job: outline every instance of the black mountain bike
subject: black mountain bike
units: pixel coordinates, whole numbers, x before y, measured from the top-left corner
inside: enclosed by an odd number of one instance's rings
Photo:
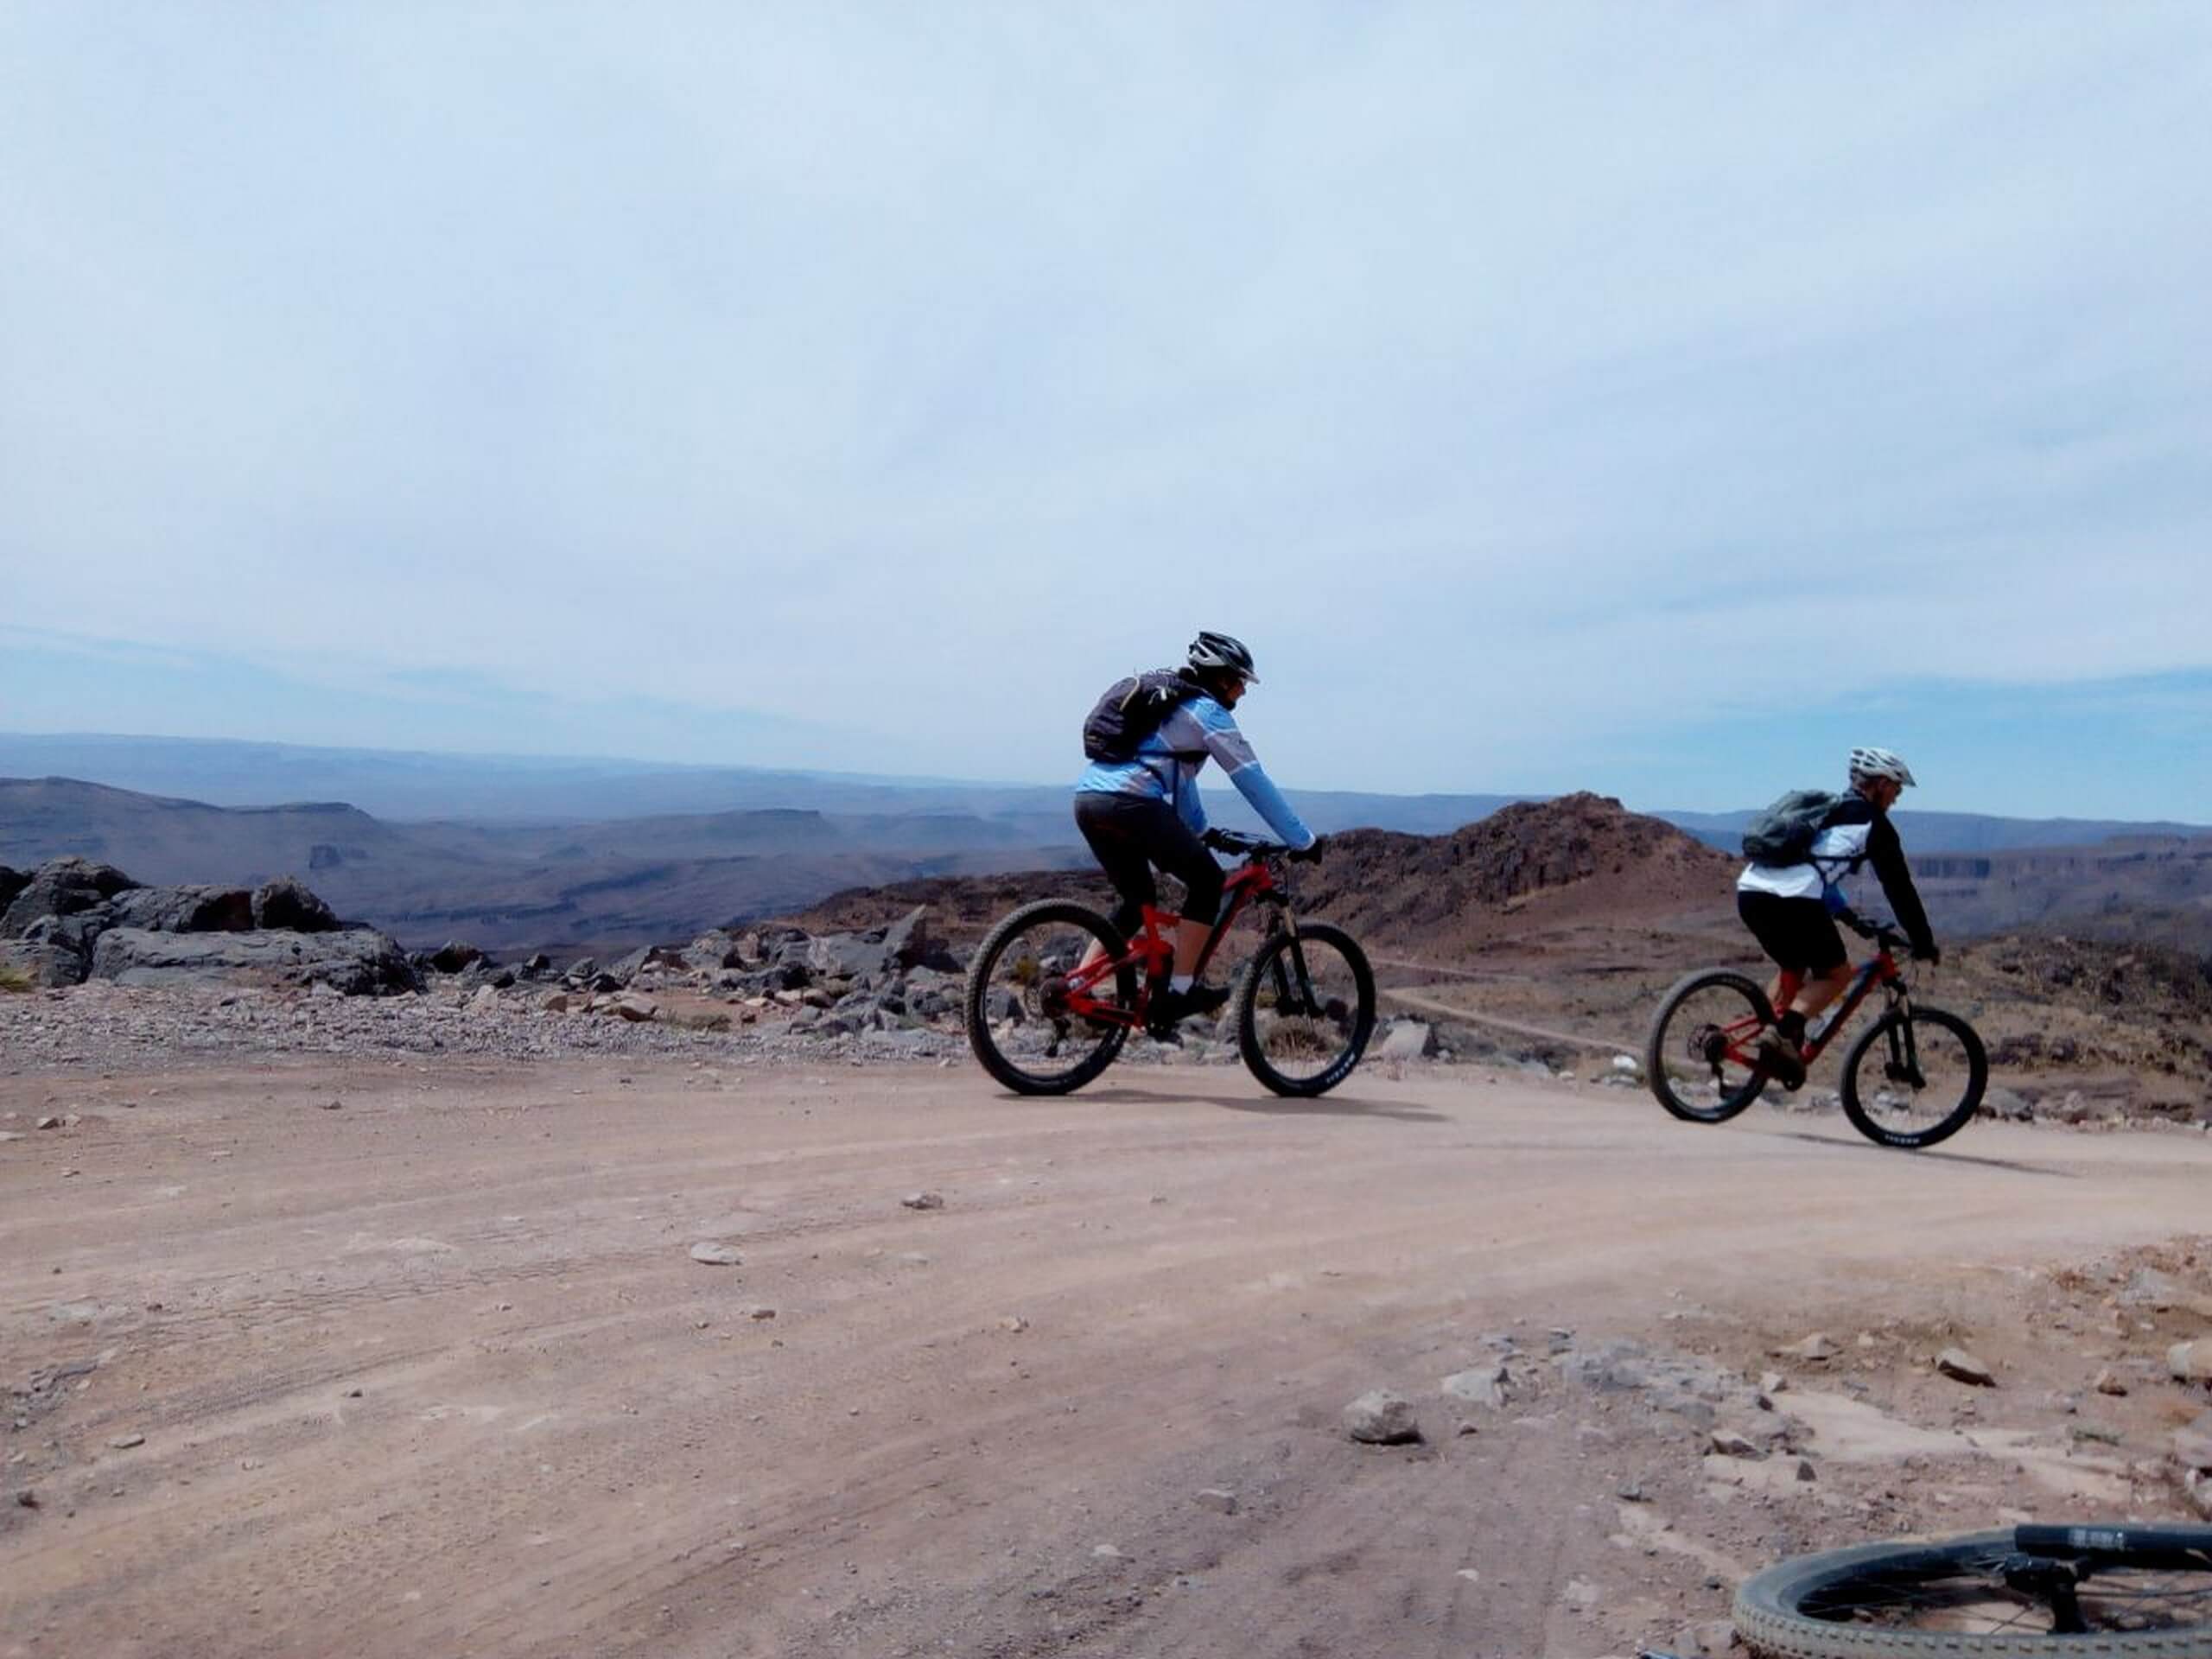
[[[1939,1541],[1875,1543],[1795,1558],[1765,1569],[1743,1583],[1735,1600],[1732,1622],[1752,1652],[1776,1659],[1911,1659],[1918,1655],[1966,1659],[2212,1659],[2212,1527],[2025,1525]]]
[[[1912,1149],[1933,1146],[1954,1135],[1972,1118],[1987,1086],[1988,1065],[1983,1042],[1959,1015],[1914,1001],[1894,953],[1908,943],[1894,928],[1865,923],[1847,911],[1838,919],[1880,945],[1878,954],[1859,969],[1841,1001],[1817,1033],[1809,1033],[1801,1054],[1808,1066],[1824,1051],[1863,1001],[1878,986],[1888,1001],[1885,1012],[1854,1043],[1844,1058],[1840,1102],[1847,1119],[1866,1137],[1886,1147]],[[1704,1123],[1725,1122],[1751,1105],[1771,1079],[1760,1038],[1777,1021],[1764,988],[1743,972],[1704,969],[1686,976],[1668,991],[1650,1028],[1643,1058],[1646,1077],[1658,1102],[1677,1118]],[[1779,982],[1786,1007],[1802,980],[1784,972]]]

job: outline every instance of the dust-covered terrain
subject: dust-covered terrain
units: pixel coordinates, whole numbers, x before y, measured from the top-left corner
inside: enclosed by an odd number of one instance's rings
[[[12,1055],[35,1024],[75,1035],[0,1077],[0,1376],[10,1390],[0,1509],[0,1654],[1603,1655],[1712,1641],[1741,1573],[1804,1547],[2024,1516],[2186,1516],[2206,1386],[2174,1376],[2212,1325],[2212,1258],[2202,1234],[2212,1140],[2169,1124],[2108,1133],[1986,1122],[1933,1154],[1882,1153],[1832,1122],[1762,1109],[1720,1130],[1676,1124],[1640,1092],[1481,1065],[1371,1063],[1333,1096],[1296,1104],[1171,1053],[1060,1103],[1001,1096],[966,1063],[869,1064],[855,1040],[794,1063],[797,1036],[383,1001],[442,1033],[436,1049],[322,1018],[375,1001],[243,993],[231,1004],[97,985],[0,1001]],[[1421,1438],[1395,1446],[1351,1439],[1345,1408],[1374,1389],[1403,1398]],[[134,1018],[160,1018],[175,1058],[148,1066],[117,1044]],[[1949,1348],[1986,1369],[1990,1387],[1934,1369]],[[241,1007],[270,1024],[226,1034]]]

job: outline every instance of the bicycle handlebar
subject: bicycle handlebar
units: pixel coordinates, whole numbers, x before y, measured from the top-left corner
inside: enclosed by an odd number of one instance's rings
[[[1288,850],[1284,844],[1267,837],[1225,829],[1210,828],[1201,836],[1202,842],[1214,850],[1232,854],[1250,855],[1280,854]]]
[[[1312,848],[1301,850],[1291,849],[1281,842],[1265,836],[1224,829],[1210,828],[1200,837],[1202,843],[1214,850],[1255,858],[1283,857],[1309,860],[1319,859],[1322,842],[1318,839]]]
[[[1886,950],[1910,950],[1910,941],[1905,935],[1887,923],[1866,921],[1847,908],[1837,913],[1836,919],[1862,938],[1876,942]]]

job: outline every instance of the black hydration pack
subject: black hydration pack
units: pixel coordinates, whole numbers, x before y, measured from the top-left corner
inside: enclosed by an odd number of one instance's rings
[[[1842,797],[1818,790],[1797,790],[1785,793],[1753,818],[1742,836],[1742,852],[1751,862],[1770,867],[1783,867],[1806,862],[1829,814]]]
[[[1083,723],[1084,753],[1090,760],[1121,763],[1133,760],[1140,745],[1185,702],[1205,692],[1205,688],[1187,669],[1173,668],[1152,671],[1116,681],[1099,698]]]

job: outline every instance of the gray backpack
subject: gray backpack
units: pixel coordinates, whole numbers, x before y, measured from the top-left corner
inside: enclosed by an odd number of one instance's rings
[[[1744,855],[1755,863],[1773,868],[1805,863],[1830,811],[1842,797],[1815,789],[1788,791],[1755,817],[1744,832],[1741,844]]]

